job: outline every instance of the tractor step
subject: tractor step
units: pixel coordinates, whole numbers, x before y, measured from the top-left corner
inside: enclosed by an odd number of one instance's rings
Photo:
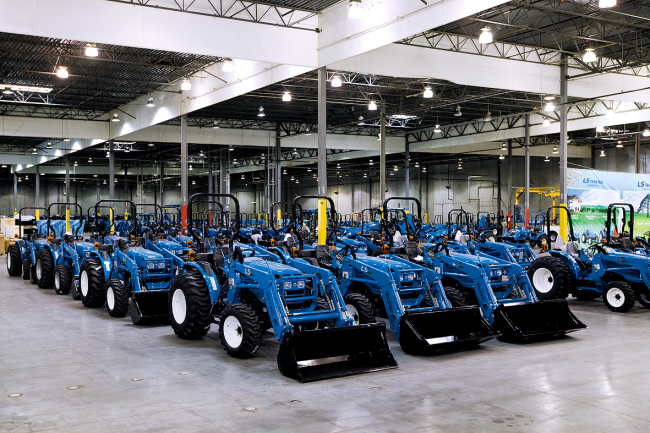
[[[407,354],[418,355],[430,354],[439,351],[455,350],[474,346],[500,335],[482,316],[480,310],[477,306],[468,306],[441,310],[417,311],[407,310],[400,320],[399,341],[402,348]]]
[[[507,304],[500,304],[495,311],[495,317],[493,325],[502,335],[499,339],[502,341],[517,342],[534,339],[545,339],[563,335],[567,333],[587,328],[570,310],[567,301],[563,299]]]
[[[284,333],[277,358],[278,366],[281,373],[302,383],[366,373],[397,368],[397,364],[389,348],[386,336],[385,322],[347,327]]]
[[[132,322],[136,325],[149,325],[169,322],[168,301],[169,291],[142,291],[140,292],[132,292],[131,297],[130,307]]]

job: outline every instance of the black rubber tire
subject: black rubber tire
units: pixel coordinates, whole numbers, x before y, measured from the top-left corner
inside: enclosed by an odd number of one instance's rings
[[[354,307],[357,313],[353,315],[354,321],[354,325],[363,324],[375,323],[376,321],[374,309],[371,302],[363,295],[358,293],[350,293],[344,297],[344,299],[346,306],[350,305]]]
[[[220,325],[219,334],[222,346],[230,356],[241,359],[250,358],[258,351],[261,341],[262,332],[260,328],[259,320],[252,308],[244,304],[234,304],[226,307],[222,313],[220,319]],[[242,340],[238,347],[233,347],[227,343],[224,332],[228,332],[224,325],[229,316],[236,318],[239,322],[240,327],[237,329],[237,333],[242,335]]]
[[[60,295],[66,295],[70,293],[72,282],[73,277],[72,273],[67,266],[63,265],[59,265],[55,267],[54,278],[54,288],[56,293]]]
[[[454,308],[468,305],[467,301],[462,293],[454,287],[449,286],[445,286],[444,289],[446,295],[451,304]]]
[[[650,291],[646,288],[645,287],[641,289],[636,293],[636,300],[638,300],[641,305],[646,308],[650,308]]]
[[[531,247],[535,247],[536,245],[536,241],[531,239],[531,240],[528,241],[528,242]]]
[[[586,243],[587,239],[586,234],[583,233],[580,237],[581,244],[582,243]]]
[[[21,275],[23,280],[30,280],[32,279],[31,270],[31,261],[28,259],[24,259],[22,262],[22,270]]]
[[[206,335],[210,327],[212,321],[211,310],[211,301],[208,286],[199,271],[192,269],[175,276],[169,290],[168,310],[171,324],[175,333],[179,338],[187,340],[195,340],[201,338]],[[183,293],[186,309],[185,319],[180,324],[177,320],[173,310],[174,293],[179,290]]]
[[[604,301],[606,305],[611,311],[618,312],[626,312],[630,310],[634,306],[635,302],[635,296],[634,291],[629,284],[619,281],[614,281],[606,284],[602,296]],[[620,290],[623,295],[623,303],[619,306],[615,306],[610,303],[608,297],[608,293],[615,288]]]
[[[568,294],[568,289],[571,276],[569,269],[560,259],[550,256],[542,256],[534,260],[529,267],[527,273],[533,287],[539,300],[567,298]],[[551,281],[552,285],[550,289],[544,292],[535,287],[534,274],[541,269],[545,269],[549,271],[551,275]]]
[[[557,233],[555,231],[551,231],[549,235],[550,240],[551,242],[555,242],[557,239]]]
[[[35,265],[38,270],[40,260],[41,272],[40,278],[37,278],[37,283],[39,288],[44,289],[49,289],[53,287],[54,283],[54,270],[55,266],[54,259],[52,252],[49,248],[44,248],[40,250],[36,256],[36,260]],[[37,274],[38,277],[38,271]]]
[[[91,257],[84,260],[80,267],[80,290],[81,300],[84,306],[88,308],[99,308],[103,306],[105,302],[105,295],[104,288],[105,280],[103,267],[99,259],[95,257]],[[81,289],[84,273],[87,275],[87,292],[85,295]]]
[[[21,259],[20,248],[18,244],[14,243],[8,246],[7,253],[7,271],[10,277],[15,277],[20,276],[22,271],[22,263]]]
[[[601,296],[601,293],[596,291],[588,290],[577,290],[572,293],[572,294],[575,299],[579,301],[589,301],[594,300]]]
[[[547,249],[549,245],[549,238],[548,236],[544,234],[545,235],[540,235],[538,239],[537,240],[537,246],[540,248],[544,247],[542,246],[544,245]]]
[[[111,317],[123,317],[128,313],[130,290],[125,285],[123,281],[119,279],[110,279],[105,283],[106,309]],[[110,307],[109,297],[111,292],[113,297],[113,308]]]

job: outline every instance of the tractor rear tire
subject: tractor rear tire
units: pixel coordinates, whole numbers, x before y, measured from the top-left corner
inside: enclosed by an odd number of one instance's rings
[[[21,259],[20,248],[18,244],[14,243],[14,244],[9,245],[7,252],[7,271],[10,277],[15,277],[20,276],[22,271],[22,266]]]
[[[375,323],[376,321],[373,305],[364,295],[357,293],[350,293],[344,297],[345,304],[348,311],[352,316],[354,320],[354,325]]]
[[[555,231],[551,231],[549,235],[550,240],[551,242],[555,242],[557,239],[557,233]]]
[[[469,305],[467,301],[462,293],[454,287],[449,286],[445,286],[444,289],[446,295],[451,304],[455,308]]]
[[[538,239],[537,240],[537,246],[540,248],[548,248],[549,244],[549,237],[546,235],[540,235]]]
[[[80,267],[80,277],[79,290],[83,305],[88,308],[98,308],[103,306],[105,302],[104,286],[105,282],[104,271],[101,263],[99,259],[95,257],[91,257],[84,260]]]
[[[31,263],[29,259],[24,259],[22,262],[22,273],[21,275],[23,280],[30,280],[31,278]]]
[[[637,292],[637,296],[636,297],[639,302],[642,306],[646,308],[650,308],[650,291],[644,287],[645,288],[643,288]]]
[[[635,296],[634,291],[630,285],[624,282],[617,281],[606,283],[603,295],[603,299],[606,305],[611,311],[618,312],[627,312],[635,305]]]
[[[127,314],[129,306],[129,298],[130,292],[121,279],[109,279],[105,285],[106,309],[111,317],[123,317]]]
[[[55,265],[52,251],[48,248],[42,248],[36,256],[36,261],[35,265],[36,271],[36,281],[40,289],[49,289],[53,287],[54,283],[54,271]]]
[[[55,267],[54,278],[54,287],[56,294],[61,295],[66,295],[70,293],[73,276],[71,272],[66,265],[59,265]]]
[[[234,304],[226,307],[221,316],[219,334],[222,346],[230,356],[243,359],[252,357],[258,351],[261,341],[262,333],[257,315],[248,305],[242,304]]]
[[[550,256],[542,256],[534,260],[529,267],[527,273],[538,299],[542,300],[553,299],[566,298],[568,294],[568,288],[570,280],[570,272],[567,266],[560,259]]]
[[[186,340],[195,340],[201,338],[206,335],[210,327],[212,321],[211,308],[211,301],[208,287],[204,279],[199,271],[192,269],[186,272],[176,275],[169,289],[169,294],[168,309],[172,327],[176,335],[180,338]]]

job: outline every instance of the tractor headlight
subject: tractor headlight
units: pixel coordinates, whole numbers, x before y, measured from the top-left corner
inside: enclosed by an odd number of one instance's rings
[[[86,258],[89,258],[90,257],[90,253],[88,252],[86,252],[85,255]]]
[[[415,273],[408,273],[405,275],[405,279],[408,281],[414,281],[415,279]]]
[[[292,285],[293,284],[289,281],[285,282],[284,283],[284,289],[287,290],[291,289]]]
[[[165,267],[165,263],[163,262],[159,263],[158,264],[158,268],[162,269],[163,268]]]
[[[502,275],[502,271],[497,269],[498,270],[493,270],[492,273],[493,276],[500,276]]]
[[[155,266],[155,264],[150,262],[151,263],[147,263],[147,269],[153,269]]]
[[[295,284],[296,287],[302,289],[305,287],[305,281],[303,280],[299,280],[301,281],[297,281]]]

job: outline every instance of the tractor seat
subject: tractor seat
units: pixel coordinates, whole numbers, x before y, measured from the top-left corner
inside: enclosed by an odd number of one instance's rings
[[[212,265],[213,259],[213,254],[211,253],[197,253],[196,256],[196,260],[198,261],[211,263]]]
[[[303,259],[309,263],[311,265],[316,267],[320,267],[319,266],[317,259],[312,257],[303,257]]]
[[[219,269],[223,269],[225,261],[225,255],[230,255],[231,253],[229,247],[225,246],[227,247],[223,247],[215,248],[213,254],[213,259],[215,267]]]
[[[578,261],[579,257],[580,250],[576,241],[571,241],[566,244],[566,252],[572,257]]]
[[[316,251],[313,249],[309,249],[307,250],[302,250],[298,251],[298,257],[301,258],[305,258],[310,257],[315,258],[316,256]]]
[[[421,253],[417,243],[414,241],[407,241],[405,244],[405,253],[409,260],[414,260]]]
[[[315,248],[315,253],[317,261],[321,266],[329,268],[332,264],[332,260],[329,246],[318,244]]]
[[[633,252],[635,251],[635,247],[633,242],[629,237],[625,237],[621,239],[621,249],[627,252]]]

